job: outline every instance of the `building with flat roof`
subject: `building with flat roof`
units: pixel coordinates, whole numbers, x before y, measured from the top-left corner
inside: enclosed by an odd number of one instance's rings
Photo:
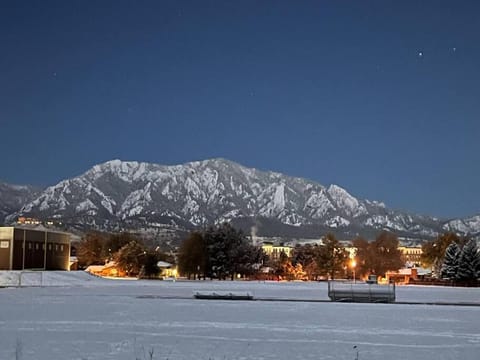
[[[70,234],[61,232],[54,231],[41,227],[37,228],[17,227],[0,227],[0,270],[22,270],[27,269],[50,270],[69,270],[70,254]]]
[[[294,247],[290,246],[281,244],[280,245],[276,245],[271,242],[265,242],[262,244],[262,248],[265,254],[269,256],[270,258],[275,259],[279,259],[282,253],[284,253],[289,258]]]
[[[399,245],[398,250],[400,250],[402,254],[402,259],[404,263],[409,265],[412,266],[414,265],[419,266],[421,265],[421,257],[423,252],[421,247],[416,247],[400,246]]]

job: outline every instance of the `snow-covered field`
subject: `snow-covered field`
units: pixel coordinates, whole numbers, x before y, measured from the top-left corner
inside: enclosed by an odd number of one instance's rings
[[[451,359],[478,360],[480,356],[480,289],[402,286],[397,288],[397,300],[408,302],[453,302],[466,304],[459,306],[392,304],[366,304],[289,301],[275,301],[275,299],[328,300],[326,283],[307,283],[180,281],[174,282],[118,280],[100,279],[81,272],[51,272],[43,274],[43,287],[0,288],[0,359],[47,360],[150,359],[148,351],[153,349],[153,359],[169,360],[182,359],[208,360],[213,359],[355,359],[357,349],[359,359]],[[234,301],[196,300],[191,296],[195,290],[250,292],[256,297],[269,299],[274,301]],[[0,271],[0,283],[12,274]],[[479,306],[466,306],[475,302]]]

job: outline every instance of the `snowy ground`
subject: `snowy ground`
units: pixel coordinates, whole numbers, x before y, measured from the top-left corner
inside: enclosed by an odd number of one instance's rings
[[[25,360],[149,359],[148,351],[154,349],[153,358],[162,360],[189,359],[207,360],[214,359],[355,359],[357,346],[360,359],[447,359],[478,360],[480,355],[480,289],[403,286],[397,288],[397,300],[416,302],[454,302],[466,304],[461,306],[416,305],[404,304],[363,304],[319,302],[261,301],[230,301],[196,300],[192,298],[193,291],[248,291],[259,297],[273,299],[328,300],[326,283],[222,282],[183,282],[109,280],[93,277],[84,273],[51,272],[43,276],[43,287],[0,288],[0,360],[16,359],[17,340],[21,343],[18,347],[17,358]],[[5,272],[0,274],[0,282],[7,276]],[[465,306],[475,302],[478,306]]]

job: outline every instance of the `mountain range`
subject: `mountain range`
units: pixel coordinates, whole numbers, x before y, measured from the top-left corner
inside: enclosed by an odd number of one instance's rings
[[[314,181],[246,167],[225,159],[213,159],[171,166],[149,163],[114,160],[95,166],[80,176],[65,180],[42,190],[35,187],[11,185],[0,183],[0,221],[4,218],[4,223],[13,223],[20,216],[34,217],[44,220],[48,219],[61,222],[68,228],[114,230],[143,229],[152,231],[189,230],[228,220],[254,235],[302,238],[317,238],[329,231],[344,239],[350,239],[359,235],[369,238],[383,230],[393,231],[401,238],[419,241],[431,238],[447,230],[476,237],[480,236],[480,215],[464,219],[454,219],[446,220],[389,209],[381,202],[356,198],[338,185],[324,186]]]
[[[8,215],[18,211],[20,209],[26,204],[33,200],[38,196],[39,196],[42,190],[41,188],[32,186],[24,185],[14,185],[2,182],[0,182],[0,222],[1,224],[3,219]]]

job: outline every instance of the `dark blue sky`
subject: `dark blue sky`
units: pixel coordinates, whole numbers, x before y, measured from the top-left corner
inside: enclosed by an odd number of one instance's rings
[[[114,159],[173,164],[222,156],[247,166],[313,179],[323,184],[337,183],[358,197],[384,201],[389,207],[444,217],[457,217],[480,213],[480,1],[468,1],[223,1],[5,1],[0,2],[0,165],[0,179],[11,183],[50,184],[81,174],[95,164]]]

